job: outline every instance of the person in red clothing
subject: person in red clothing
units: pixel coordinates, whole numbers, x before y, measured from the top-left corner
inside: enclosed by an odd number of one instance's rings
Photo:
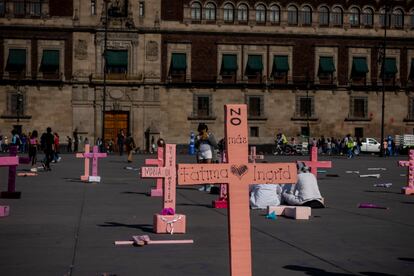
[[[57,132],[55,132],[54,135],[54,158],[53,162],[55,163],[60,161],[61,159],[61,157],[59,157],[59,136]]]

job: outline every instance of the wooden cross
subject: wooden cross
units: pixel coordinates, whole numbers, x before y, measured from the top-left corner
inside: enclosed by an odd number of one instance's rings
[[[156,167],[141,167],[141,178],[154,178],[161,179],[164,184],[163,191],[164,189],[163,198],[163,209],[172,208],[175,212],[176,204],[176,145],[172,144],[166,144],[164,150],[164,165]]]
[[[145,161],[145,165],[155,165],[158,167],[163,167],[164,165],[164,148],[162,147],[158,147],[157,150],[157,159],[146,159]],[[159,197],[163,196],[163,182],[162,178],[157,178],[156,181],[156,187],[155,189],[151,189],[150,194],[151,197]]]
[[[0,164],[0,166],[8,166],[9,168],[8,179],[8,191],[5,191],[1,192],[0,197],[3,198],[20,198],[21,196],[21,192],[16,192],[15,188],[16,176],[16,169],[19,164],[26,164],[30,163],[30,158],[26,157],[18,157],[17,154],[18,149],[17,146],[11,146],[9,149],[9,157],[3,157],[3,161]]]
[[[92,158],[92,175],[90,176],[89,177],[88,181],[93,182],[98,182],[100,181],[100,177],[98,175],[98,159],[107,157],[107,153],[100,153],[99,150],[98,146],[94,146],[93,148],[93,152],[91,153],[88,152],[87,154],[85,151],[84,156],[86,158]]]
[[[403,194],[408,195],[414,194],[414,150],[410,150],[409,153],[409,161],[400,161],[398,162],[399,166],[408,167],[408,173],[407,182],[407,186],[402,188],[402,190],[401,190]]]
[[[79,178],[83,181],[87,181],[89,180],[90,162],[89,158],[85,156],[85,154],[90,153],[90,145],[88,144],[86,144],[84,148],[85,152],[83,153],[76,153],[76,158],[84,158],[84,175],[83,175]]]
[[[294,184],[297,180],[297,171],[295,163],[266,163],[254,164],[248,162],[247,108],[244,104],[237,105],[225,105],[225,129],[227,156],[227,163],[221,164],[178,164],[178,185],[197,185],[221,183],[228,183],[228,194],[229,206],[228,210],[230,266],[232,276],[252,276],[251,261],[251,245],[250,222],[249,195],[249,185],[254,184],[276,184],[289,183]]]
[[[320,168],[331,168],[332,166],[332,162],[330,161],[319,161],[318,163],[318,148],[315,146],[313,146],[311,150],[311,160],[309,161],[297,161],[298,163],[301,162],[305,163],[305,165],[311,168],[311,173],[315,175],[316,178],[317,176],[317,169]]]
[[[249,159],[250,160],[254,163],[257,162],[254,160],[258,159],[262,160],[264,159],[264,155],[256,155],[256,148],[255,146],[251,146],[250,148],[250,152]]]

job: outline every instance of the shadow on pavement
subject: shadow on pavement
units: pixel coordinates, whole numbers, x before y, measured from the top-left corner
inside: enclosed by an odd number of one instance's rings
[[[153,225],[147,224],[124,224],[116,222],[104,222],[104,224],[99,224],[96,226],[103,227],[124,227],[128,228],[139,229],[145,232],[153,233]]]
[[[414,202],[402,202],[400,203],[407,204],[414,204]]]
[[[374,190],[364,190],[364,192],[373,193],[379,193],[394,194],[402,194],[398,192],[389,191],[379,190],[378,191]]]
[[[184,203],[180,203],[176,205],[179,206],[188,206],[203,207],[212,208],[212,205],[210,204],[200,204]]]
[[[125,192],[121,192],[121,194],[131,194],[140,195],[151,196],[146,192],[139,192],[127,191],[123,191]]]
[[[84,183],[85,181],[80,180],[82,179],[76,178],[70,178],[66,177],[62,179],[66,180],[66,182],[75,182]]]
[[[399,260],[409,262],[414,262],[414,258],[409,258],[401,257],[397,259]]]
[[[341,273],[329,272],[322,269],[315,268],[311,267],[302,266],[294,265],[287,265],[283,267],[286,269],[296,271],[301,271],[306,273],[306,275],[319,276],[356,276],[356,274]]]

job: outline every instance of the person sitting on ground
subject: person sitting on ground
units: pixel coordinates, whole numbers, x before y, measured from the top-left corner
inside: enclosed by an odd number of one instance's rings
[[[250,205],[251,209],[265,209],[269,206],[277,206],[281,204],[282,185],[272,184],[260,184],[258,185],[251,185],[250,198]]]
[[[283,191],[282,196],[282,202],[288,205],[297,206],[307,206],[313,208],[324,208],[324,202],[319,190],[316,177],[311,173],[309,172],[309,168],[302,162],[297,163],[298,171],[298,181],[296,185],[294,185],[293,189],[287,189]]]

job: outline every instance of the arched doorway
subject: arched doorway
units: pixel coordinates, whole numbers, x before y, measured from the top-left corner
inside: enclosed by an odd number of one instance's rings
[[[106,111],[105,114],[105,135],[104,139],[106,144],[111,140],[113,141],[114,150],[118,150],[116,146],[117,144],[117,135],[122,128],[123,128],[125,136],[129,130],[129,112],[127,111]]]

